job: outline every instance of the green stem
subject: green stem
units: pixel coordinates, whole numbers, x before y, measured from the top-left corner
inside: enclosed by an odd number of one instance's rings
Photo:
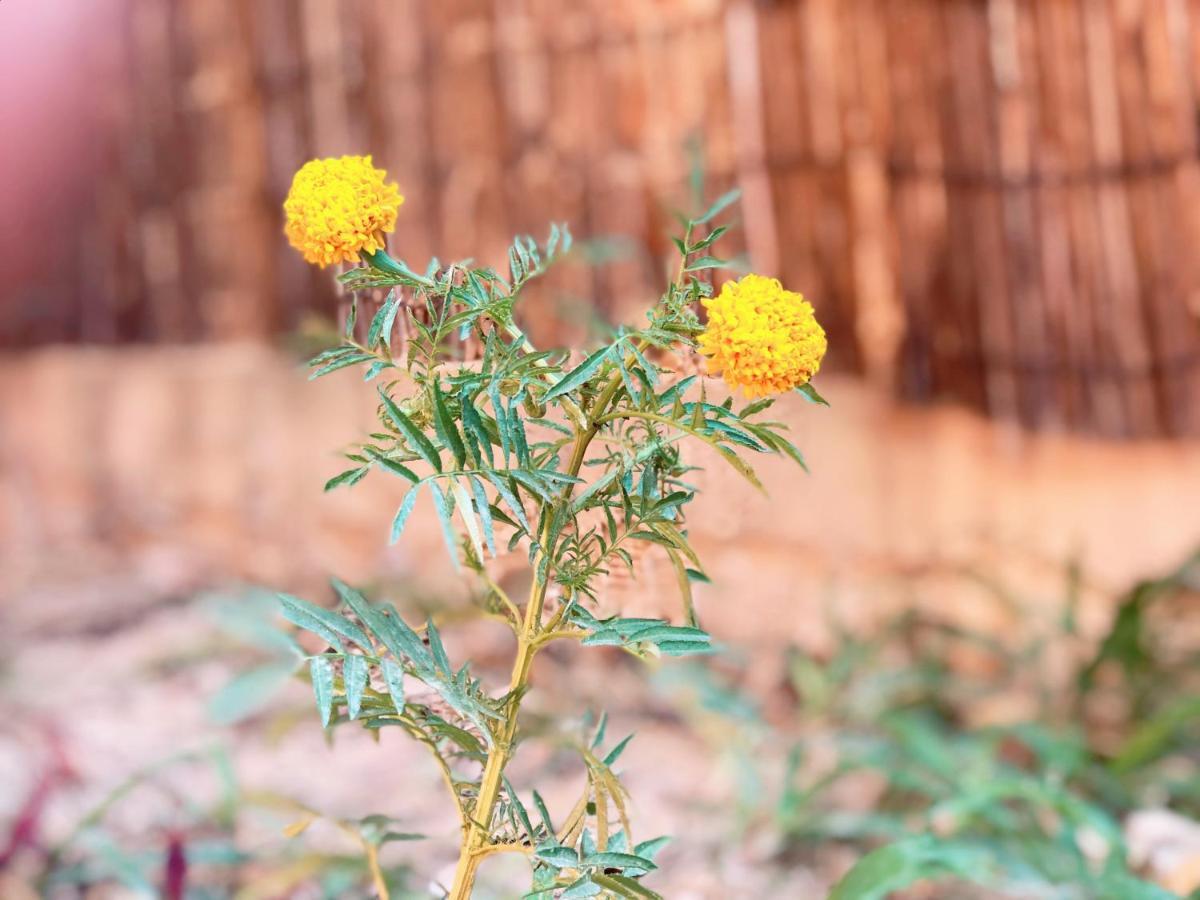
[[[458,864],[448,900],[466,900],[470,897],[479,865],[489,851],[491,820],[502,782],[504,769],[512,755],[521,700],[528,687],[533,658],[546,641],[541,631],[541,622],[549,576],[549,571],[543,579],[534,578],[518,642],[517,653],[510,678],[508,707],[502,729],[489,753],[481,779],[479,795],[465,830]],[[567,473],[574,478],[581,470],[588,446],[601,428],[600,419],[622,384],[618,375],[605,388],[596,401],[592,414],[577,433]],[[551,554],[550,516],[546,516],[538,546],[543,548],[532,563],[536,574],[542,555]],[[574,485],[569,483],[563,490],[563,502],[568,501]]]

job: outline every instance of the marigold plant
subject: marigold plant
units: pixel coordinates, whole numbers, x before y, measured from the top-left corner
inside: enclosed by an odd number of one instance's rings
[[[328,481],[326,489],[352,486],[368,476],[399,479],[408,487],[390,528],[396,542],[422,497],[433,505],[453,565],[473,575],[479,609],[511,630],[517,642],[507,691],[491,695],[465,665],[451,663],[435,621],[410,626],[392,605],[369,600],[349,584],[333,581],[342,608],[335,611],[287,595],[281,599],[287,619],[322,639],[327,649],[305,659],[322,722],[327,729],[354,720],[371,729],[400,728],[430,749],[462,826],[460,858],[446,897],[469,898],[481,863],[494,853],[523,853],[532,868],[531,898],[658,897],[646,883],[665,838],[635,841],[616,767],[629,738],[609,744],[605,718],[574,740],[586,776],[577,804],[554,815],[535,789],[524,799],[504,773],[523,736],[518,715],[537,653],[556,640],[613,648],[644,658],[709,653],[713,643],[696,618],[691,585],[707,578],[688,538],[687,508],[695,495],[685,443],[705,444],[757,488],[761,487],[745,454],[783,454],[804,465],[782,424],[764,417],[777,393],[797,389],[811,401],[823,402],[808,380],[818,369],[826,341],[809,304],[774,280],[753,275],[725,285],[715,298],[708,277],[728,265],[710,250],[728,227],[709,224],[738,198],[731,191],[684,225],[677,273],[641,328],[618,330],[585,357],[533,348],[514,316],[525,286],[572,250],[570,230],[554,225],[545,244],[520,236],[509,249],[507,272],[467,263],[431,264],[419,274],[383,250],[382,233],[392,229],[400,196],[365,156],[309,162],[298,174],[285,206],[288,238],[311,262],[362,261],[338,279],[353,294],[387,291],[365,329],[357,325],[358,298],[348,318],[344,343],[313,358],[314,377],[361,365],[366,381],[377,381],[379,427],[346,455],[351,466]],[[597,615],[595,591],[614,566],[633,570],[636,543],[652,545],[675,569],[681,601],[680,621]],[[749,405],[709,397],[704,378],[679,374],[679,363],[701,348],[713,369],[754,399]],[[488,560],[516,553],[531,567],[531,585],[524,601],[510,596],[493,576]],[[460,362],[450,345],[470,339],[481,350],[474,361]],[[379,896],[388,892],[372,843],[367,853]],[[409,338],[401,348],[392,342],[400,319]],[[696,313],[702,304],[711,316],[707,330]]]

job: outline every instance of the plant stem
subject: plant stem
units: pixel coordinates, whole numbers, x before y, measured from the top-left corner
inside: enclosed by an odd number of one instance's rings
[[[499,795],[504,769],[511,757],[521,700],[528,686],[533,657],[545,642],[541,633],[541,620],[549,578],[549,570],[543,580],[536,577],[540,556],[551,553],[550,517],[546,515],[539,542],[541,550],[533,563],[535,574],[526,608],[509,685],[508,707],[501,732],[489,752],[481,779],[479,795],[465,828],[459,861],[448,900],[469,900],[479,865],[487,852],[493,811]],[[615,376],[598,397],[583,427],[576,431],[573,450],[567,472],[572,477],[577,475],[582,467],[587,448],[600,429],[600,419],[621,386],[620,376]],[[574,484],[568,484],[563,491],[563,502],[569,499]]]

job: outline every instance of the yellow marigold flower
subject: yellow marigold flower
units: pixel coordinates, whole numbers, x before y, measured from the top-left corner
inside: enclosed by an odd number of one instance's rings
[[[386,172],[373,166],[371,156],[344,156],[308,161],[295,175],[284,205],[286,217],[285,233],[291,245],[302,253],[306,261],[323,266],[343,261],[357,261],[361,253],[385,249],[384,233],[394,231],[398,209],[403,201],[396,184],[385,182]]]
[[[699,338],[700,351],[708,358],[708,368],[712,373],[721,375],[730,386],[741,388],[747,397],[754,398],[789,391],[806,383],[816,374],[827,348],[825,332],[816,319],[811,305],[798,293],[785,290],[778,280],[750,273],[737,281],[726,282],[717,296],[702,301],[708,312],[708,326]]]

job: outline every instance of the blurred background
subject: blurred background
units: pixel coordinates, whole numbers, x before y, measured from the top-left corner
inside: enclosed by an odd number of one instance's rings
[[[419,269],[431,255],[499,262],[512,236],[569,221],[581,248],[521,313],[538,344],[578,346],[607,325],[637,321],[669,275],[672,228],[698,171],[710,198],[734,185],[744,191],[730,248],[813,301],[832,348],[818,382],[832,409],[780,402],[813,473],[765,465],[766,499],[713,466],[691,526],[714,581],[699,592],[700,617],[729,650],[708,667],[664,666],[651,677],[632,658],[547,653],[541,713],[605,706],[637,739],[625,757],[637,820],[678,836],[656,884],[669,897],[821,896],[857,857],[881,843],[930,836],[987,853],[1000,896],[1143,897],[1091,881],[1109,856],[1179,897],[1200,887],[1199,695],[1200,397],[1200,7],[1188,0],[273,0],[4,0],[0,15],[0,613],[0,896],[359,896],[356,841],[330,825],[287,840],[279,829],[310,808],[327,820],[384,811],[430,840],[386,848],[395,879],[419,895],[454,862],[453,823],[439,819],[436,773],[412,747],[340,734],[335,754],[319,738],[305,688],[259,649],[273,614],[258,585],[328,600],[327,575],[378,585],[407,604],[454,620],[467,592],[444,565],[435,523],[420,522],[391,549],[385,532],[399,495],[384,482],[324,496],[341,448],[370,429],[373,397],[351,373],[305,383],[304,353],[334,342],[341,303],[330,274],[306,266],[283,239],[281,203],[294,171],[310,157],[371,152],[407,196],[391,248]],[[608,585],[603,604],[630,613],[672,615],[667,565],[648,555],[645,576]],[[456,651],[502,674],[509,651],[489,630],[462,629]],[[553,758],[525,764],[554,772],[565,804],[580,774]],[[975,897],[960,885],[912,896]],[[1020,800],[978,794],[1003,780]],[[497,861],[493,896],[513,891]],[[957,870],[948,855],[926,874]]]

